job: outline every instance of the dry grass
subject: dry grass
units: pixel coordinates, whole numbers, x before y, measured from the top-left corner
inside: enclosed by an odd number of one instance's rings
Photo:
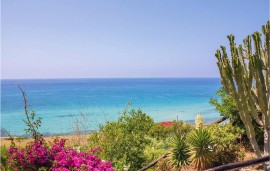
[[[46,137],[44,138],[46,142],[51,143],[52,143],[55,138],[65,139],[67,140],[66,144],[67,146],[71,146],[78,145],[78,136],[76,135],[72,135],[68,136],[56,136]],[[14,138],[14,143],[15,141],[16,146],[20,147],[24,147],[30,142],[34,140],[31,138]],[[0,145],[3,146],[9,147],[11,144],[11,142],[9,138],[1,138],[1,142]],[[87,145],[87,140],[89,136],[90,135],[80,135],[80,145]]]

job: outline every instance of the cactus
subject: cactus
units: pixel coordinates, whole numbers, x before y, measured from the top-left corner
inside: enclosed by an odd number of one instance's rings
[[[225,46],[221,46],[221,50],[217,50],[215,55],[218,61],[217,64],[220,72],[222,85],[223,85],[227,93],[232,95],[236,101],[237,107],[239,111],[241,120],[243,121],[250,142],[255,152],[258,157],[269,154],[270,150],[270,92],[269,88],[270,80],[270,58],[269,54],[270,46],[269,36],[270,26],[270,21],[268,21],[266,25],[262,26],[263,39],[261,39],[261,35],[258,31],[243,40],[243,45],[236,46],[233,35],[229,35],[228,37],[230,44],[230,48],[231,58],[228,57]],[[262,152],[260,149],[258,143],[256,140],[256,135],[252,121],[254,121],[264,129],[264,148]]]

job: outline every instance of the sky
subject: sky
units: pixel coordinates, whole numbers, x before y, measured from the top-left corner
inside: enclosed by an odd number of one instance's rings
[[[66,78],[145,78],[168,77],[220,77],[216,64],[215,52],[222,45],[228,46],[227,34],[235,34],[237,43],[241,43],[246,36],[256,31],[261,31],[261,26],[266,23],[269,18],[269,0],[174,0],[168,1],[162,0],[53,0],[37,1],[33,0],[2,0],[1,9],[1,79],[8,79]]]

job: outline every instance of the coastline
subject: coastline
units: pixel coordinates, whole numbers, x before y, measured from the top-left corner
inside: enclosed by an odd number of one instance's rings
[[[74,145],[74,141],[78,141],[78,140],[83,143],[80,145],[86,145],[88,137],[90,136],[93,131],[84,131],[84,133],[79,135],[74,135],[76,134],[69,132],[71,133],[52,135],[43,135],[44,138],[46,142],[52,143],[55,138],[63,139],[67,140],[67,143]],[[15,141],[15,142],[18,146],[23,147],[27,145],[27,143],[31,142],[33,140],[31,137],[23,136],[15,136],[13,137]],[[6,146],[6,147],[10,146],[11,142],[10,138],[7,136],[3,136],[5,137],[0,137],[0,145],[2,146]],[[165,127],[170,126],[172,125],[173,121],[165,121],[161,122],[156,122],[156,124],[159,124]],[[212,123],[218,119],[221,119],[219,118],[211,118],[211,120],[205,120],[205,125]],[[190,120],[183,122],[186,124],[194,125],[195,120]]]
[[[74,135],[74,132],[70,131],[71,132],[60,133],[56,133],[42,132],[41,130],[42,135],[45,137],[55,137],[70,136]],[[204,122],[206,125],[211,123],[221,118],[221,116],[217,117],[209,118],[204,118]],[[9,130],[2,129],[1,128],[0,138],[9,138],[8,134]],[[83,134],[82,132],[83,135],[88,135],[98,130],[82,130]],[[12,137],[23,138],[29,138],[29,136],[25,134],[19,135],[14,134]],[[189,124],[194,125],[195,121],[194,119],[192,120],[187,120],[182,122],[185,123]],[[175,120],[165,120],[167,121],[155,122],[156,123],[169,123],[169,125]],[[179,120],[183,121],[180,119],[179,119]]]

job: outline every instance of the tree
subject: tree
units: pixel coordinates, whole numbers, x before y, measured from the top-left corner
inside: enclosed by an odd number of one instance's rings
[[[216,93],[217,96],[219,96],[220,100],[218,99],[210,99],[210,104],[213,105],[220,114],[220,115],[230,119],[230,121],[234,126],[238,126],[242,128],[244,127],[244,126],[240,118],[239,112],[237,108],[236,103],[234,99],[231,95],[227,94],[224,88],[225,87],[221,87]]]
[[[218,61],[217,63],[221,76],[221,80],[226,92],[234,98],[241,119],[244,124],[249,140],[255,152],[258,157],[269,154],[270,148],[270,92],[269,88],[270,80],[270,64],[269,47],[270,43],[269,39],[270,21],[268,21],[266,25],[261,27],[264,37],[264,43],[262,43],[261,34],[258,32],[248,36],[244,41],[244,48],[242,45],[236,46],[233,35],[228,36],[230,43],[231,58],[228,57],[225,46],[221,46],[221,50],[217,50],[215,55]],[[263,151],[261,151],[258,144],[254,127],[251,121],[254,121],[264,129],[264,146]]]

